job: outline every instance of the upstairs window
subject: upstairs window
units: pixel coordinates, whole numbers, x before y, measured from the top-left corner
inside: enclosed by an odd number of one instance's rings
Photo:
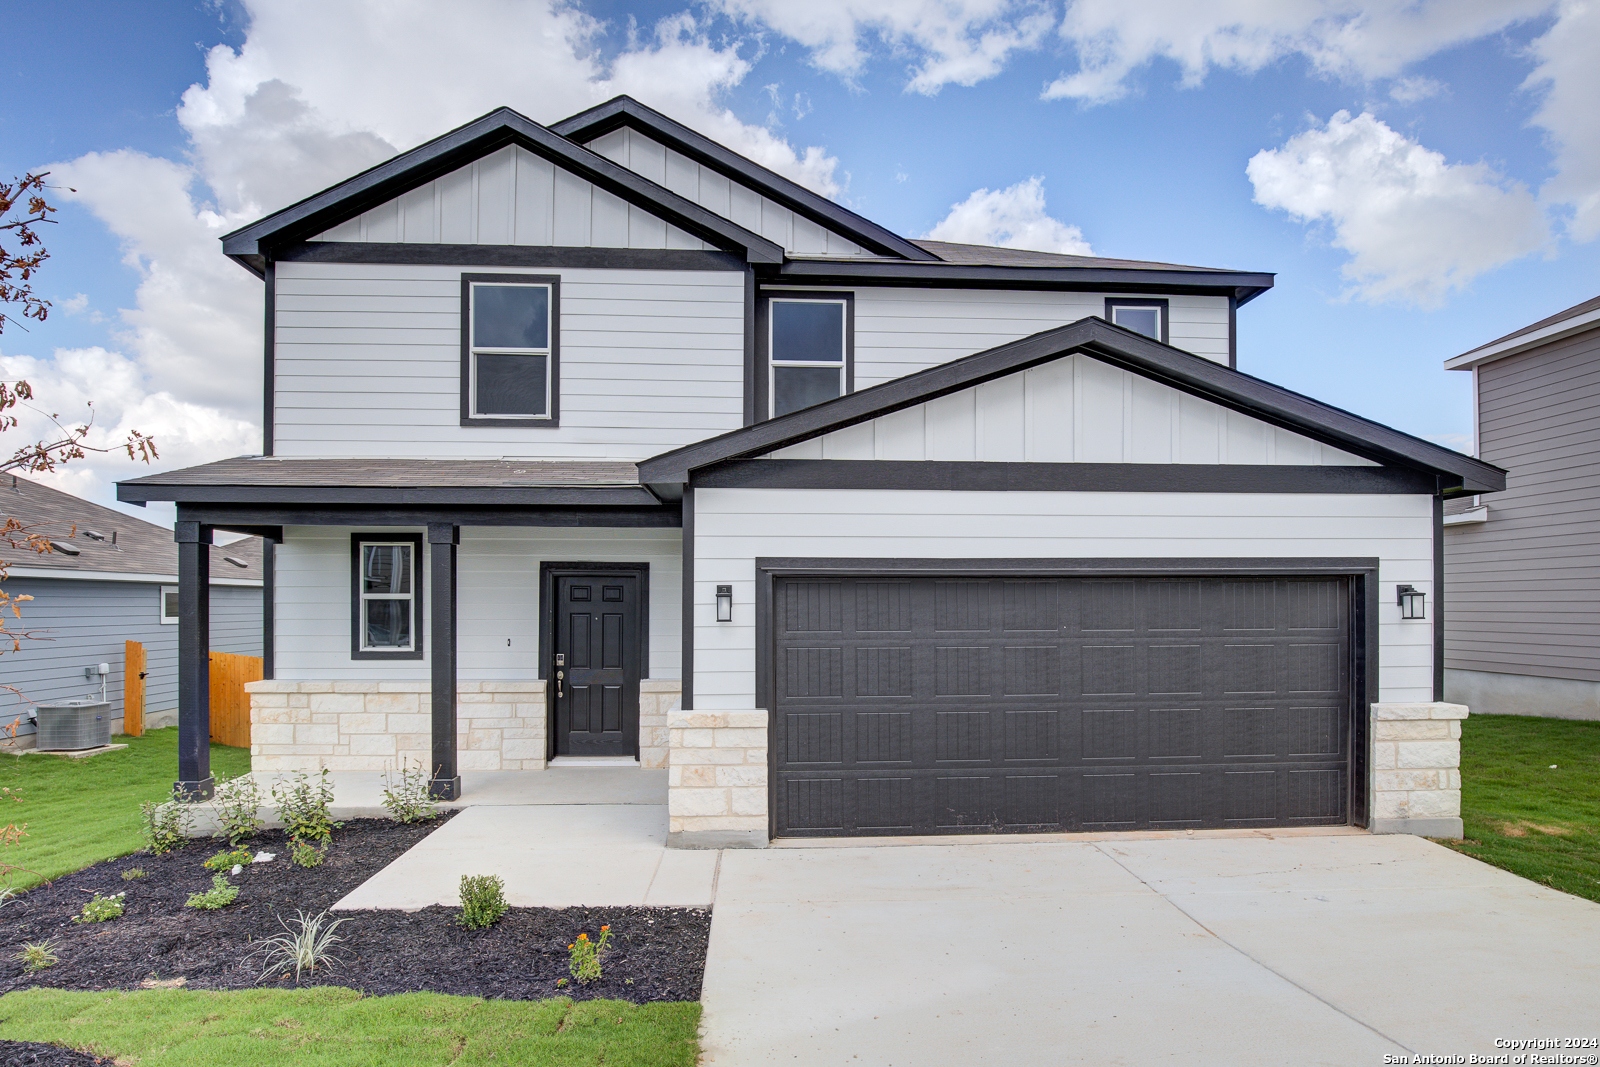
[[[422,657],[421,626],[421,537],[412,535],[357,534],[352,536],[353,589],[352,594],[352,659],[409,659]]]
[[[1116,325],[1163,343],[1168,343],[1168,301],[1164,299],[1139,299],[1107,298],[1106,303],[1106,319]]]
[[[815,296],[770,296],[767,302],[766,328],[768,412],[774,418],[842,396],[852,389],[851,367],[853,314],[850,294],[819,294]]]
[[[558,404],[559,278],[527,275],[464,275],[462,299],[462,424],[509,424],[556,425]]]

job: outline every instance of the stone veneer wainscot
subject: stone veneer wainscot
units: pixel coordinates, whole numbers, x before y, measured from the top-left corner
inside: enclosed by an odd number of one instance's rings
[[[1373,703],[1371,710],[1371,830],[1375,833],[1409,833],[1432,837],[1462,839],[1460,756],[1461,722],[1469,716],[1466,705],[1442,703]]]
[[[669,847],[693,848],[764,847],[768,842],[768,712],[767,711],[674,712],[669,719],[670,766],[668,783]]]
[[[251,701],[253,771],[334,770],[384,771],[405,765],[426,766],[431,757],[430,683],[426,680],[396,681],[270,681],[247,683]],[[458,682],[458,767],[459,771],[542,770],[546,765],[548,712],[544,680]],[[678,707],[682,684],[675,680],[641,681],[640,710],[640,761],[642,767],[666,767],[668,746],[668,715]]]

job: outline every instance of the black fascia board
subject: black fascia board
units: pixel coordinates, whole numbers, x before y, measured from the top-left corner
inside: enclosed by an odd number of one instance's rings
[[[356,506],[490,507],[499,506],[554,507],[637,507],[660,506],[660,501],[644,486],[566,487],[377,487],[184,484],[144,480],[117,483],[118,501],[142,505],[152,501],[171,501],[185,505]]]
[[[501,108],[223,237],[224,253],[261,275],[276,246],[303,242],[335,225],[507,145],[516,144],[724,250],[740,252],[751,263],[783,262],[783,248],[555,133],[509,108]]]
[[[867,261],[791,259],[779,266],[757,268],[758,279],[767,284],[868,285],[1013,289],[1169,294],[1175,293],[1232,296],[1239,306],[1270,290],[1276,281],[1273,273],[1220,271],[1191,271],[1129,268],[972,266],[943,263],[906,263]]]
[[[753,457],[1075,353],[1081,353],[1231,409],[1377,462],[1421,470],[1438,476],[1438,492],[1495,492],[1505,489],[1504,470],[1113,325],[1098,317],[1089,317],[805,409],[667,452],[637,464],[641,483],[687,484],[693,471],[727,460]]]
[[[841,233],[874,252],[911,260],[940,262],[937,256],[889,230],[756,163],[624,94],[550,126],[551,130],[581,145],[620,128],[630,127],[729,178],[757,190],[774,201],[827,228]]]

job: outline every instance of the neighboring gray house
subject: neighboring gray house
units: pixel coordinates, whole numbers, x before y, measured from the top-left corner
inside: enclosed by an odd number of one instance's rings
[[[1473,373],[1476,455],[1509,471],[1507,490],[1488,501],[1470,497],[1451,502],[1446,518],[1447,696],[1482,712],[1600,719],[1600,297],[1596,297],[1447,361],[1445,367]]]
[[[203,603],[213,533],[243,531],[276,540],[273,653],[252,691],[254,767],[381,771],[406,761],[429,769],[437,795],[456,797],[475,774],[586,760],[665,768],[674,844],[764,843],[771,837],[1342,824],[1459,835],[1458,709],[1440,704],[1442,628],[1417,599],[1438,592],[1443,497],[1501,489],[1501,470],[1236,371],[1235,312],[1271,288],[1271,274],[907,240],[625,97],[547,127],[504,108],[224,237],[223,252],[264,281],[265,453],[121,482],[122,501],[175,501],[184,596]],[[180,791],[207,795],[205,630],[180,625]]]
[[[49,538],[53,550],[45,555],[0,545],[0,556],[10,564],[3,588],[12,598],[29,594],[35,599],[21,604],[22,618],[7,618],[9,628],[30,634],[14,652],[9,641],[0,646],[0,684],[13,688],[0,690],[0,726],[20,721],[17,733],[24,738],[36,731],[28,718],[35,703],[89,696],[97,699],[102,691],[101,676],[86,677],[85,670],[106,662],[112,671],[103,681],[119,733],[122,724],[125,641],[140,641],[146,648],[146,724],[171,725],[177,708],[177,548],[172,531],[33,482],[0,475],[0,519],[13,518]],[[212,550],[214,576],[211,594],[211,646],[215,651],[262,655],[262,546],[259,538],[249,537]]]

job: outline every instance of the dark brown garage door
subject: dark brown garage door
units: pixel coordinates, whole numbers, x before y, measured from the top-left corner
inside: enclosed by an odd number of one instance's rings
[[[1279,826],[1344,823],[1347,819],[1351,690],[1350,588],[1348,579],[806,578],[777,578],[773,598],[776,719],[773,740],[775,833],[780,836],[876,835]]]

